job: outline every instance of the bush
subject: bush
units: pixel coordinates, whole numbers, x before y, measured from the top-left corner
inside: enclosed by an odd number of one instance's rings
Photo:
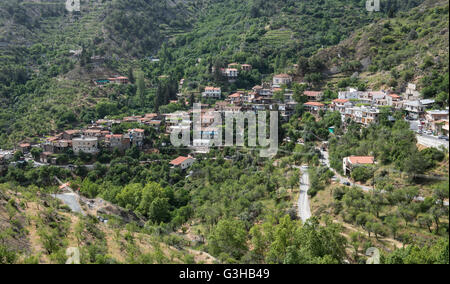
[[[352,179],[359,182],[365,182],[371,178],[373,174],[373,169],[366,167],[358,167],[354,169],[351,174]]]
[[[0,264],[13,264],[16,262],[17,258],[16,252],[6,247],[7,246],[0,245]]]

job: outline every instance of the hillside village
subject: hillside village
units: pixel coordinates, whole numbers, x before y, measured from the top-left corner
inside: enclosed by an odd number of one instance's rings
[[[338,98],[326,102],[323,91],[304,90],[300,95],[304,109],[312,114],[318,120],[326,111],[336,111],[340,113],[341,119],[344,124],[350,121],[366,126],[379,121],[380,113],[385,109],[396,111],[403,111],[405,120],[418,121],[415,131],[419,134],[425,133],[429,135],[439,136],[439,139],[448,141],[449,131],[449,109],[436,109],[435,101],[431,99],[421,99],[420,93],[416,88],[415,84],[410,83],[402,95],[383,90],[372,90],[362,91],[352,88],[338,92]],[[86,128],[73,130],[67,130],[47,138],[40,144],[31,144],[25,141],[18,144],[15,150],[27,154],[33,147],[42,150],[38,160],[42,163],[49,164],[57,164],[56,158],[51,157],[71,150],[75,154],[82,152],[89,154],[98,154],[100,146],[106,150],[123,152],[134,146],[144,151],[151,150],[145,142],[145,130],[140,128],[128,129],[124,134],[112,133],[112,126],[124,123],[134,123],[152,128],[159,133],[170,134],[173,130],[185,127],[191,128],[192,124],[185,121],[173,124],[171,117],[186,114],[188,119],[192,113],[192,109],[186,112],[166,113],[152,113],[127,117],[115,120],[104,118],[94,122]],[[213,86],[206,86],[198,99],[212,99],[214,104],[202,103],[201,130],[202,136],[213,136],[218,133],[218,129],[211,127],[214,121],[214,113],[249,111],[279,111],[282,122],[288,122],[295,112],[300,103],[294,99],[294,91],[290,88],[293,84],[294,76],[287,74],[275,74],[271,82],[265,82],[261,85],[256,85],[250,90],[238,90],[227,95],[222,93],[221,87]],[[219,71],[232,82],[239,74],[239,70],[252,70],[252,65],[232,63]],[[115,76],[107,79],[98,79],[93,81],[94,85],[100,88],[107,84],[129,84],[129,78],[122,76]],[[182,79],[179,84],[180,92],[178,96],[180,100],[169,103],[177,103],[182,100],[189,107],[189,97],[182,92],[185,79]],[[207,139],[193,141],[194,150],[198,153],[211,142]],[[3,151],[0,157],[2,161],[8,160],[13,152]]]
[[[288,122],[300,104],[319,121],[326,111],[335,111],[340,113],[343,125],[351,121],[365,126],[379,122],[380,115],[384,110],[403,111],[405,120],[417,122],[414,129],[418,135],[426,134],[443,141],[448,141],[449,133],[449,109],[436,109],[435,100],[422,98],[415,84],[410,83],[403,94],[398,94],[383,90],[372,90],[362,91],[352,88],[338,92],[338,98],[329,101],[325,100],[323,91],[303,90],[300,95],[302,104],[295,100],[294,91],[290,88],[293,84],[294,76],[287,74],[275,74],[271,82],[265,82],[261,85],[256,85],[250,90],[238,90],[228,95],[223,94],[220,87],[212,86],[206,86],[198,99],[204,99],[213,100],[213,104],[201,103],[201,137],[214,137],[218,132],[218,127],[211,127],[214,122],[214,113],[219,112],[223,117],[226,112],[257,111],[279,111],[279,116],[282,122]],[[122,153],[134,146],[143,151],[158,151],[147,143],[144,129],[140,128],[129,129],[121,134],[112,132],[112,126],[124,123],[132,123],[154,129],[160,135],[169,135],[172,131],[184,128],[192,129],[192,123],[188,121],[175,122],[170,118],[184,113],[189,120],[192,110],[186,112],[166,113],[152,113],[127,117],[115,120],[104,118],[94,122],[86,128],[73,130],[67,130],[47,138],[40,144],[32,144],[25,141],[16,146],[15,150],[27,155],[33,149],[40,154],[34,158],[40,163],[56,165],[61,163],[57,158],[59,154],[71,152],[77,156],[81,153],[94,155],[100,152],[100,148],[110,152],[117,151]],[[251,65],[232,63],[220,71],[232,82],[238,75],[240,70],[251,70]],[[208,153],[208,146],[212,143],[210,139],[192,140],[192,155]],[[99,88],[107,84],[129,84],[129,78],[122,76],[117,76],[106,79],[94,80],[94,85]],[[179,84],[180,89],[179,100],[171,102],[177,104],[180,100],[189,106],[189,97],[183,94],[182,90],[185,79],[182,79]],[[7,161],[13,157],[15,151],[2,151],[0,158],[1,164],[5,167]]]
[[[0,0],[0,258],[0,263],[66,263],[68,249],[79,248],[82,263],[175,263],[276,264],[448,263],[449,206],[448,1],[438,0],[383,1],[380,12],[369,12],[362,1],[344,0],[306,1],[265,0],[243,1],[230,0],[156,1],[125,0],[82,2],[82,12],[71,13],[53,6],[57,1]],[[278,127],[266,127],[266,136],[276,137],[276,154],[265,157],[261,135],[256,138],[260,146],[255,146],[249,135],[264,128],[250,125],[254,116],[260,118],[262,113],[278,114]],[[230,114],[236,118],[232,134],[226,124]],[[231,136],[232,144],[216,141]],[[243,120],[236,119],[238,112],[248,115]],[[176,147],[174,140],[184,140]]]
[[[317,121],[322,120],[326,112],[335,112],[339,113],[343,127],[355,123],[364,128],[379,123],[385,111],[401,111],[403,115],[402,119],[408,121],[417,136],[424,134],[442,143],[425,147],[448,148],[449,122],[449,109],[437,109],[434,100],[423,100],[414,84],[409,84],[404,93],[398,94],[382,90],[374,90],[361,91],[351,88],[338,92],[338,98],[327,100],[323,90],[309,90],[305,84],[300,92],[300,96],[296,96],[294,86],[294,77],[288,74],[278,74],[273,76],[272,81],[255,86],[250,90],[237,90],[226,95],[216,86],[206,86],[197,98],[201,106],[201,140],[192,140],[192,145],[180,156],[169,155],[173,158],[163,161],[168,167],[187,174],[186,179],[194,175],[193,167],[196,162],[201,163],[205,155],[209,153],[212,140],[219,130],[214,124],[215,114],[219,113],[223,116],[229,112],[249,111],[253,112],[278,110],[281,123],[288,123],[300,106]],[[182,94],[184,79],[180,82],[180,90],[177,101],[170,102],[176,104],[182,103],[188,110],[171,113],[151,113],[129,116],[118,119],[103,118],[93,122],[84,128],[64,130],[49,137],[41,138],[43,142],[35,144],[25,140],[13,150],[1,150],[0,155],[0,172],[10,167],[16,167],[27,161],[33,161],[35,168],[49,165],[63,167],[72,171],[77,167],[68,163],[67,156],[79,157],[83,156],[86,165],[94,163],[99,157],[100,153],[115,153],[115,157],[123,155],[130,149],[145,153],[158,153],[166,148],[174,148],[163,137],[167,137],[174,131],[185,129],[192,130],[192,116],[195,110],[189,109],[190,96]],[[352,186],[368,191],[370,187],[355,182],[353,173],[357,169],[374,167],[378,162],[374,156],[350,155],[342,159],[342,176],[336,170],[331,169],[335,180],[339,177],[341,185]],[[95,88],[102,88],[108,84],[129,84],[128,77],[118,76],[94,81]],[[328,141],[323,141],[318,144],[322,158],[322,164],[331,168],[327,152]],[[87,199],[83,196],[83,208],[93,209],[106,202],[102,199]],[[69,182],[59,186],[60,196],[74,194]],[[97,219],[102,223],[106,224],[112,216],[96,213]],[[303,208],[301,193],[298,202],[294,208]],[[311,213],[306,218],[300,212],[298,217],[304,220],[311,218]],[[335,130],[332,126],[329,130],[331,136],[335,136]],[[300,138],[295,144],[306,145]],[[337,183],[332,181],[328,187],[334,188]],[[413,198],[418,201],[424,198],[420,195]],[[448,201],[444,200],[442,206],[448,206]],[[203,99],[207,99],[209,103],[200,103]],[[115,133],[114,129],[123,129],[119,133]],[[194,236],[195,243],[201,237]],[[387,120],[396,120],[391,115]],[[141,163],[152,163],[152,161],[141,161]],[[303,165],[304,174],[308,174]],[[78,187],[77,194],[82,191]]]

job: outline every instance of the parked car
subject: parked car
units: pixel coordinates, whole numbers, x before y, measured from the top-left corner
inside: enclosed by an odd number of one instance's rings
[[[449,137],[445,136],[446,135],[442,135],[438,137],[439,139],[449,141]]]

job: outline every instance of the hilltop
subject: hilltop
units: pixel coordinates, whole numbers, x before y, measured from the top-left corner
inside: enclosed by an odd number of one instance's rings
[[[339,83],[341,78],[348,78],[355,73],[360,80],[356,84],[362,83],[365,87],[375,89],[390,89],[395,92],[403,92],[408,82],[413,82],[417,84],[424,98],[436,98],[439,102],[448,103],[448,86],[449,34],[448,1],[442,1],[430,0],[413,9],[399,13],[396,17],[383,19],[357,30],[347,39],[335,46],[320,50],[313,56],[323,62],[324,72],[328,74],[331,82]]]

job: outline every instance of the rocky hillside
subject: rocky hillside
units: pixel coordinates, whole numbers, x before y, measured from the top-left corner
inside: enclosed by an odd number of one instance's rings
[[[418,84],[424,96],[428,98],[437,98],[442,101],[448,102],[448,71],[449,49],[449,32],[448,1],[436,0],[428,0],[418,7],[398,14],[397,17],[380,20],[356,31],[347,39],[335,46],[320,51],[314,56],[325,63],[327,73],[336,78],[350,76],[358,72],[362,80],[367,83],[367,87],[392,89],[396,91],[402,91],[408,82],[414,82]]]
[[[158,1],[148,0],[82,1],[81,13],[68,13],[60,0],[3,0],[0,6],[0,148],[10,148],[26,138],[46,135],[67,128],[72,128],[99,118],[95,107],[101,102],[117,104],[119,116],[155,111],[155,87],[161,75],[167,75],[173,82],[185,77],[187,85],[195,87],[201,84],[221,84],[211,75],[211,66],[222,67],[231,62],[248,63],[254,67],[252,71],[242,75],[234,85],[223,84],[223,90],[247,89],[270,77],[274,73],[290,72],[301,56],[307,58],[316,53],[325,61],[330,73],[341,72],[336,79],[369,69],[367,84],[373,86],[389,85],[401,88],[406,81],[423,78],[422,86],[431,85],[426,97],[440,96],[445,102],[445,81],[446,67],[438,68],[447,59],[444,46],[448,46],[448,34],[443,26],[448,22],[445,5],[433,12],[432,3],[441,1],[429,1],[415,10],[409,10],[421,4],[423,0],[400,1],[396,0],[382,1],[382,11],[375,13],[366,12],[365,1],[344,0],[299,1],[287,0],[261,1],[174,0]],[[137,98],[136,86],[100,91],[94,88],[91,80],[120,74],[127,76],[133,71],[142,70],[148,87],[143,98]],[[311,80],[319,79],[316,74],[322,65],[311,64]],[[441,50],[443,55],[432,54],[422,57],[426,50]],[[150,62],[150,56],[160,59],[159,63]],[[400,67],[395,70],[390,74],[393,64]],[[414,40],[405,42],[410,33]],[[439,70],[434,76],[432,70]]]
[[[173,234],[162,237],[146,232],[142,222],[132,213],[119,207],[102,200],[81,200],[81,206],[85,214],[73,213],[70,208],[44,190],[33,187],[27,189],[11,185],[1,185],[0,192],[0,264],[7,263],[63,263],[67,262],[66,249],[72,247],[79,248],[82,263],[212,263],[215,259],[206,253],[190,249],[190,241]]]

